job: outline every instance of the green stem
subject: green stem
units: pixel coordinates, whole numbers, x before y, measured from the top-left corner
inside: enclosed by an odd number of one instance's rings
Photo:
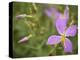
[[[33,48],[31,49],[39,50],[35,47],[32,47],[27,45],[26,47],[29,48]]]
[[[30,25],[26,20],[25,18],[24,22],[24,24],[25,22],[28,27],[32,35],[33,33],[33,31]]]
[[[41,49],[45,42],[45,41],[44,39],[39,47],[39,49]]]
[[[56,55],[56,49],[57,45],[54,45],[54,48],[50,50],[52,51],[49,52],[49,54],[52,54]]]
[[[37,7],[35,3],[32,3],[34,9],[37,13]]]

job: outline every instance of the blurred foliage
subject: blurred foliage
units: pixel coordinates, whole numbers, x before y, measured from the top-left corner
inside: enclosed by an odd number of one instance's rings
[[[63,51],[63,47],[59,44],[55,49],[54,46],[48,46],[46,43],[48,39],[49,36],[54,35],[58,35],[58,31],[57,33],[56,28],[54,25],[54,21],[51,19],[44,13],[45,9],[49,8],[50,7],[55,6],[57,7],[59,11],[63,13],[65,6],[66,5],[61,5],[49,4],[33,3],[18,2],[14,2],[13,5],[13,55],[15,58],[28,57],[32,57],[47,56],[62,55],[66,55],[71,53],[64,53]],[[74,20],[76,25],[78,24],[78,7],[73,5],[69,5],[69,10],[70,14],[69,23],[73,20]],[[78,34],[76,34],[76,36],[74,37],[70,37],[68,38],[72,41],[73,45],[73,53],[70,54],[77,54],[78,52]],[[30,34],[32,34],[32,36],[27,42],[19,44],[18,42],[22,37],[27,36]],[[16,19],[16,16],[20,14],[25,14],[34,16],[32,17],[28,17],[20,19]]]

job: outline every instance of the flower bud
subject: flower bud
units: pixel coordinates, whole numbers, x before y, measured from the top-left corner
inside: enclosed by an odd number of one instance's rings
[[[23,37],[20,41],[19,39],[18,43],[22,43],[28,41],[30,37],[32,37],[31,33],[29,36]]]
[[[16,18],[19,19],[25,18],[27,15],[25,14],[19,14],[21,15],[17,15]]]

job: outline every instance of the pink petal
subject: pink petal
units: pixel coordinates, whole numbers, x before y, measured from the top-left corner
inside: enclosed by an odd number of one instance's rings
[[[67,5],[64,11],[64,14],[59,14],[59,15],[56,21],[56,26],[58,33],[62,35],[65,31],[66,27],[69,17],[69,9]]]
[[[50,8],[45,10],[45,12],[47,16],[53,18],[51,17],[57,18],[58,18],[58,17],[61,13],[57,11],[57,9],[53,7]]]
[[[61,42],[61,36],[59,36],[53,35],[49,37],[47,43],[47,44],[52,45],[57,44]]]
[[[67,19],[68,21],[69,17],[69,7],[67,5],[64,11],[64,13],[65,19]]]
[[[52,17],[52,12],[49,8],[48,10],[45,10],[45,12],[48,17]]]
[[[66,36],[75,36],[77,31],[77,26],[76,25],[73,25],[69,26],[69,28],[67,28],[66,32]]]
[[[64,52],[70,52],[71,54],[72,50],[72,43],[71,42],[67,37],[64,42]]]
[[[56,27],[59,34],[62,35],[65,31],[67,23],[67,20],[63,18],[65,17],[61,15],[60,16],[56,21]]]

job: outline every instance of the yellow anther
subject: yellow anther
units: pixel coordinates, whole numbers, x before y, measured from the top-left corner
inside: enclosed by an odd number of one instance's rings
[[[65,40],[65,34],[63,34],[61,38],[61,41],[64,42]]]

